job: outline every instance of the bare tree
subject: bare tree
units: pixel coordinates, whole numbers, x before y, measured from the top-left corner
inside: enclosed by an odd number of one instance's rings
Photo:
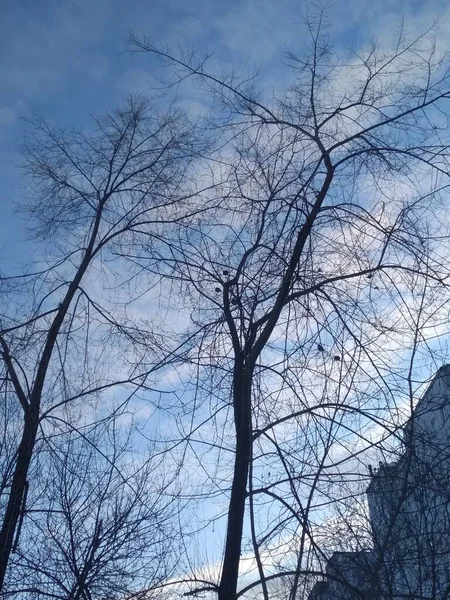
[[[177,86],[190,77],[209,93],[217,111],[212,119],[228,136],[216,161],[220,165],[221,193],[215,212],[166,238],[157,256],[147,256],[143,241],[135,260],[150,273],[177,280],[185,298],[191,298],[193,323],[202,324],[204,333],[196,355],[190,358],[198,367],[197,390],[203,390],[212,400],[208,429],[199,442],[218,451],[214,475],[209,471],[206,493],[229,486],[226,533],[219,580],[193,586],[192,594],[209,590],[223,600],[247,596],[257,584],[265,600],[271,596],[269,585],[276,578],[290,577],[289,599],[301,597],[303,577],[318,570],[308,561],[324,553],[315,543],[317,528],[339,498],[343,480],[362,477],[357,462],[377,441],[363,432],[372,426],[382,430],[381,439],[396,430],[389,422],[397,407],[399,392],[408,386],[402,372],[410,359],[409,348],[422,348],[432,362],[436,356],[427,348],[427,332],[444,323],[442,308],[448,299],[448,230],[441,216],[448,184],[448,120],[450,96],[447,61],[437,59],[430,33],[411,39],[402,31],[392,52],[372,46],[340,57],[328,44],[322,12],[309,20],[310,46],[306,55],[287,54],[292,70],[292,86],[273,96],[256,92],[256,82],[208,72],[206,61],[171,53],[138,36],[130,37],[134,49],[156,55],[172,67]],[[245,565],[242,553],[256,566],[257,578],[238,590],[239,572]],[[199,419],[188,424],[180,436],[189,448],[198,437]],[[235,460],[231,473],[222,459],[224,453]],[[285,568],[289,557],[295,556],[292,568]],[[417,328],[416,317],[419,311],[423,327]],[[214,434],[208,433],[214,421],[218,426]]]
[[[170,576],[176,562],[178,534],[179,508],[173,482],[177,472],[169,473],[164,471],[162,459],[152,460],[141,451],[137,453],[132,448],[132,427],[122,427],[115,419],[81,435],[77,432],[61,433],[46,440],[46,450],[39,453],[41,479],[29,495],[26,518],[20,541],[13,556],[8,594],[29,598],[64,598],[72,600],[98,598],[126,598],[159,585]]]
[[[88,425],[96,420],[112,418],[118,412],[106,396],[114,386],[121,386],[122,409],[137,390],[149,384],[149,373],[170,361],[172,336],[163,337],[164,319],[158,314],[154,325],[146,312],[140,314],[130,302],[136,297],[128,287],[129,274],[114,250],[133,234],[134,229],[145,224],[148,230],[166,220],[176,221],[199,207],[190,198],[194,163],[203,146],[189,121],[177,111],[162,112],[141,98],[131,98],[124,107],[94,120],[90,133],[61,129],[37,118],[32,121],[32,131],[24,149],[25,170],[30,179],[29,200],[24,207],[30,218],[32,232],[40,243],[40,260],[20,274],[1,277],[2,305],[0,327],[0,343],[3,439],[1,465],[0,589],[4,589],[5,578],[13,547],[17,545],[23,514],[27,520],[26,507],[28,488],[37,484],[30,471],[37,442],[63,423]],[[109,529],[105,522],[102,531],[97,530],[92,526],[91,546]]]

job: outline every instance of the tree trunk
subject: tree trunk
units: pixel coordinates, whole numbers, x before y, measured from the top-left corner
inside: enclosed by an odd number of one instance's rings
[[[227,532],[223,564],[218,596],[219,600],[235,600],[237,589],[245,508],[252,438],[251,407],[251,392],[253,368],[242,363],[237,365],[234,372],[233,391],[233,401],[236,436],[236,446],[232,488],[228,514]]]
[[[4,580],[22,508],[22,502],[26,488],[27,476],[34,449],[39,423],[42,394],[53,350],[61,327],[73,299],[94,255],[94,246],[99,229],[103,206],[107,198],[106,195],[98,208],[89,242],[80,265],[56,314],[47,336],[37,371],[33,389],[30,395],[29,406],[24,411],[24,425],[23,432],[17,455],[17,459],[7,505],[0,532],[0,594],[3,590]]]
[[[17,459],[12,481],[11,488],[0,534],[0,590],[3,590],[3,586],[6,572],[13,544],[18,521],[21,513],[23,498],[26,487],[27,476],[36,438],[39,422],[39,416],[38,407],[30,407],[25,415],[25,422],[22,436],[18,450]]]

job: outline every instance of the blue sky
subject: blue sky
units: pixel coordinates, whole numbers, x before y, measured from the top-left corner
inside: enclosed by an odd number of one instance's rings
[[[283,74],[280,51],[288,47],[301,50],[304,33],[301,23],[307,4],[292,0],[233,0],[226,3],[215,0],[194,0],[188,3],[181,0],[130,0],[126,2],[114,0],[19,0],[13,3],[3,3],[0,9],[0,201],[0,260],[2,265],[17,266],[17,262],[31,258],[32,246],[23,244],[24,222],[13,212],[14,201],[22,199],[24,182],[17,168],[17,148],[26,127],[20,116],[34,111],[63,125],[83,126],[91,111],[100,112],[106,108],[119,104],[124,93],[143,92],[151,88],[155,75],[161,74],[153,59],[147,55],[131,55],[125,51],[124,39],[129,28],[146,35],[156,42],[214,52],[214,63],[247,69],[262,68],[264,80],[276,86]],[[382,0],[350,0],[346,2],[337,1],[329,7],[330,33],[337,42],[358,47],[372,38],[383,39],[388,30],[395,31],[403,14],[410,28],[424,27],[435,17],[441,17],[440,36],[447,37],[448,12],[445,0],[419,2],[407,0],[395,3]]]
[[[214,59],[223,64],[247,68],[262,67],[265,79],[276,83],[282,72],[279,52],[286,47],[301,49],[303,34],[301,19],[307,4],[292,0],[233,0],[225,3],[214,0],[194,0],[190,2],[179,0],[130,0],[126,2],[114,0],[18,0],[13,3],[3,2],[0,11],[0,189],[0,255],[3,265],[30,257],[31,247],[22,244],[23,222],[13,213],[13,201],[22,198],[24,182],[15,166],[17,146],[23,136],[24,124],[19,117],[32,111],[63,124],[83,125],[90,111],[101,112],[104,108],[118,104],[123,93],[144,91],[150,87],[157,68],[149,56],[138,56],[125,53],[123,40],[129,27],[158,42],[195,48],[200,51],[214,51]],[[423,27],[435,16],[441,16],[440,35],[446,36],[448,17],[445,1],[416,2],[409,0],[394,3],[381,0],[351,0],[344,2],[337,0],[328,10],[332,26],[329,32],[337,41],[357,46],[374,37],[383,39],[388,29],[397,29],[402,14],[411,27]]]
[[[277,86],[284,79],[280,53],[287,47],[301,52],[304,34],[301,22],[307,3],[291,0],[234,0],[226,3],[215,0],[152,0],[17,0],[0,6],[0,269],[15,268],[22,262],[32,259],[33,245],[23,243],[24,223],[14,211],[14,203],[23,197],[25,183],[15,165],[18,161],[17,148],[26,128],[19,115],[36,111],[46,118],[64,125],[84,126],[91,111],[98,112],[119,104],[124,94],[148,91],[160,72],[157,62],[150,55],[131,55],[125,51],[124,39],[128,29],[147,35],[153,42],[196,49],[200,52],[214,52],[213,64],[249,69],[260,66],[265,82]],[[439,40],[450,47],[450,10],[446,0],[421,1],[337,0],[329,7],[330,34],[339,44],[357,47],[375,38],[381,41],[398,30],[403,15],[409,28],[422,29],[431,23],[433,18],[440,17]]]

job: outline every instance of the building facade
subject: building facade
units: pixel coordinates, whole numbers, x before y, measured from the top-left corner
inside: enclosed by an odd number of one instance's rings
[[[373,550],[369,552],[336,552],[330,559],[326,568],[327,579],[316,583],[309,596],[309,600],[353,600],[359,599],[420,600],[445,600],[450,597],[450,365],[445,365],[437,373],[403,429],[402,451],[396,462],[380,464],[379,469],[371,469],[371,481],[366,491],[373,539]]]

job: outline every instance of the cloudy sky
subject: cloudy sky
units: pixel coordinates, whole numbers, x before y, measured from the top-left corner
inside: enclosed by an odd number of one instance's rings
[[[0,12],[0,259],[3,265],[28,258],[32,248],[22,244],[23,223],[13,212],[14,201],[22,198],[24,182],[17,170],[17,147],[26,128],[21,116],[34,111],[61,124],[83,126],[91,110],[100,113],[105,107],[117,105],[124,93],[146,91],[153,85],[159,69],[148,55],[131,55],[125,51],[124,39],[129,29],[147,35],[156,42],[193,48],[201,52],[214,52],[214,62],[250,69],[256,66],[261,68],[265,79],[276,84],[284,70],[280,62],[281,53],[286,47],[301,51],[304,34],[301,23],[306,10],[306,3],[293,0],[232,0],[225,2],[214,0],[170,1],[156,0],[18,0],[12,3],[3,2]],[[444,42],[447,37],[450,10],[445,0],[414,1],[402,0],[398,2],[379,0],[337,0],[327,9],[332,26],[329,33],[340,43],[357,47],[373,38],[381,40],[390,32],[397,30],[403,15],[409,28],[425,27],[434,18],[441,19],[438,35]]]
[[[129,54],[124,41],[129,30],[148,36],[152,41],[173,47],[194,48],[200,53],[213,52],[212,64],[251,70],[258,67],[266,84],[277,86],[283,81],[282,51],[288,48],[301,53],[305,36],[302,22],[307,10],[307,3],[296,0],[190,0],[32,0],[18,0],[9,3],[4,0],[0,9],[0,269],[15,268],[32,257],[33,246],[23,242],[24,222],[14,211],[14,204],[23,198],[25,183],[17,166],[19,160],[18,147],[26,129],[23,117],[34,112],[65,126],[84,126],[90,114],[118,105],[125,94],[150,91],[161,74],[159,63],[149,55]],[[357,48],[375,39],[382,43],[398,31],[403,18],[409,30],[422,30],[439,18],[436,33],[440,46],[450,46],[450,3],[446,0],[335,0],[328,10],[330,33],[338,45]],[[192,106],[203,99],[188,97],[186,101]]]

